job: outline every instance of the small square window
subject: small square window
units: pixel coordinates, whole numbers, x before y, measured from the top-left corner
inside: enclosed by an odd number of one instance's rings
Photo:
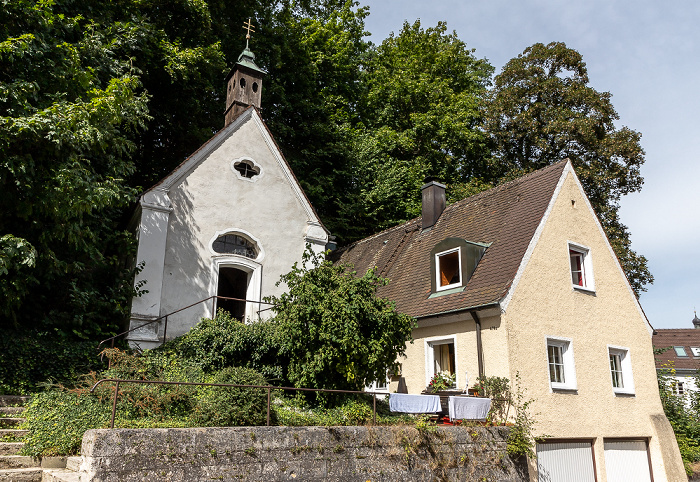
[[[673,381],[672,384],[673,394],[677,396],[682,396],[685,394],[684,387],[684,382],[680,381]]]
[[[571,340],[559,338],[548,337],[546,340],[549,376],[551,388],[561,390],[576,390],[577,388],[572,346]]]
[[[460,247],[452,250],[436,254],[435,256],[436,274],[436,291],[462,286]]]
[[[633,382],[631,361],[628,348],[622,347],[612,346],[608,346],[611,379],[613,390],[616,394],[634,394],[634,386]]]
[[[569,250],[570,270],[573,288],[588,290],[594,290],[593,275],[591,263],[590,250],[587,248],[569,243]]]
[[[693,357],[700,357],[700,347],[690,347]]]
[[[688,355],[685,349],[685,347],[681,346],[675,346],[673,347],[675,352],[678,357],[688,357]]]

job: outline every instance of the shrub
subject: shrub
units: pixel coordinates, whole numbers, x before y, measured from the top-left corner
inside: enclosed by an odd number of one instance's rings
[[[397,369],[397,358],[404,354],[415,323],[412,317],[396,312],[393,302],[377,297],[377,290],[389,282],[377,276],[374,269],[359,277],[346,266],[336,265],[316,254],[307,246],[301,266],[296,262],[291,271],[281,277],[280,283],[286,284],[289,290],[278,298],[271,297],[283,337],[281,341],[290,359],[287,376],[296,387],[360,390],[373,381],[385,378],[388,369]],[[308,394],[323,404],[332,399],[324,394]]]
[[[507,421],[508,413],[512,403],[509,378],[503,377],[496,377],[498,376],[485,377],[479,376],[475,387],[480,395],[491,398],[492,402],[488,418],[489,421],[498,424],[505,424]]]
[[[198,402],[191,417],[195,423],[205,426],[222,426],[261,425],[266,423],[267,403],[267,391],[263,389],[226,387],[201,387],[198,396]],[[267,385],[264,376],[252,369],[240,367],[228,367],[216,373],[207,379],[206,383],[224,383],[248,385]]]
[[[33,396],[24,413],[27,420],[20,427],[30,431],[24,439],[24,446],[22,450],[23,455],[39,456],[72,455],[79,453],[84,432],[89,429],[108,427],[111,410],[110,403],[101,403],[99,397],[88,394],[56,389],[51,391],[40,393]]]
[[[154,350],[145,353],[169,353],[197,364],[207,373],[212,373],[227,367],[238,366],[251,368],[261,373],[268,381],[285,381],[285,368],[290,361],[280,350],[282,345],[279,324],[273,321],[263,321],[243,323],[232,317],[228,312],[220,310],[215,319],[204,319],[186,334]]]
[[[96,342],[53,336],[48,333],[33,332],[15,333],[9,332],[0,338],[0,394],[25,394],[39,391],[44,383],[74,384],[79,375],[105,367],[98,355]]]

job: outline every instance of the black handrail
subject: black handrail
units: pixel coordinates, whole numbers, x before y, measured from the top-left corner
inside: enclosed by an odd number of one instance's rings
[[[98,350],[103,343],[110,341],[112,342],[111,346],[114,347],[114,340],[133,331],[139,330],[144,327],[163,320],[165,320],[163,338],[164,343],[166,340],[168,317],[202,303],[212,300],[212,316],[215,316],[214,310],[215,306],[215,302],[217,299],[239,301],[271,305],[270,307],[262,310],[258,310],[258,313],[265,311],[274,307],[274,303],[254,300],[250,300],[213,295],[172,312],[145,323],[137,327],[133,328],[101,341],[98,345]]]

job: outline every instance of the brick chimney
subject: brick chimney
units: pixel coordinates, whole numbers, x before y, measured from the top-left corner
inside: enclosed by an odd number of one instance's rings
[[[422,187],[422,229],[424,230],[433,226],[438,220],[445,208],[446,204],[446,199],[445,192],[446,186],[430,179],[426,179],[426,183]]]

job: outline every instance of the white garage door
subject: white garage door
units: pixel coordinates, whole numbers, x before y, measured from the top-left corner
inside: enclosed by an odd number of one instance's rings
[[[605,441],[604,445],[606,470],[608,482],[650,482],[651,480],[648,459],[646,441]]]
[[[565,443],[542,443],[536,445],[539,482],[595,482],[592,447],[590,442],[567,442]]]

